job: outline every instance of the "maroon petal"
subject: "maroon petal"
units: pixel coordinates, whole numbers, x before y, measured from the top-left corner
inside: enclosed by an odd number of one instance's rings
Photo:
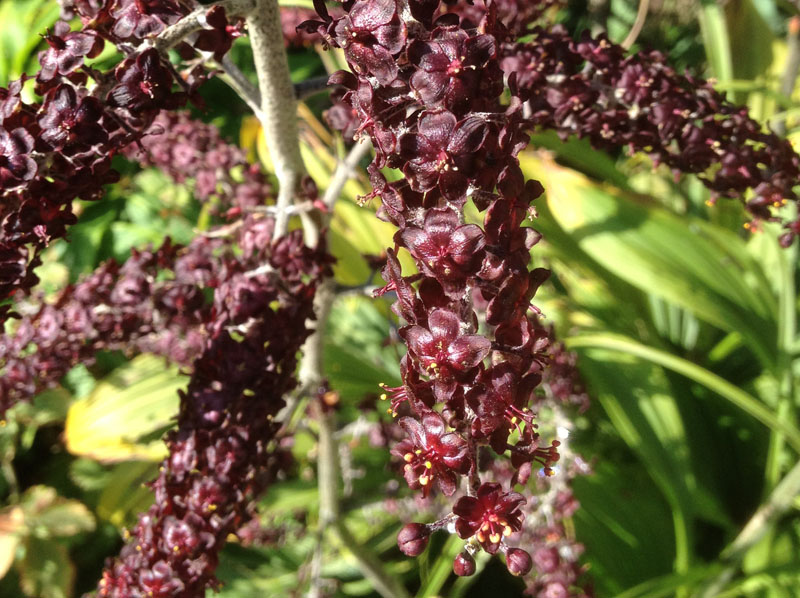
[[[445,309],[434,309],[429,318],[429,322],[430,334],[437,339],[442,339],[453,340],[458,336],[460,329],[460,320],[457,315],[450,311]]]
[[[491,349],[491,341],[485,337],[478,335],[461,336],[449,345],[448,352],[450,363],[454,368],[464,371],[477,366],[489,353]]]

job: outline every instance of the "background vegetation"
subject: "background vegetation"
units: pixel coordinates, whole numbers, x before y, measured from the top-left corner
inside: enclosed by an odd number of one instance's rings
[[[769,501],[800,455],[796,248],[781,250],[772,226],[752,235],[742,229],[743,215],[736,201],[707,206],[708,191],[691,176],[679,179],[641,155],[602,155],[582,142],[541,135],[524,155],[525,173],[542,181],[546,190],[535,226],[546,240],[535,248],[536,258],[555,273],[537,297],[539,306],[580,359],[580,367],[594,406],[579,418],[571,446],[593,464],[594,474],[575,481],[580,505],[571,531],[586,548],[584,559],[598,596],[638,597],[697,596],[726,570],[735,573],[714,596],[771,598],[800,596],[800,499],[780,496],[791,508],[743,551],[732,544],[759,506]],[[67,598],[93,589],[105,558],[119,549],[121,526],[130,525],[152,498],[145,487],[164,451],[158,438],[171,425],[183,376],[157,357],[101,354],[94,366],[72,369],[60,388],[12,410],[0,431],[0,596]],[[327,376],[337,393],[345,478],[345,517],[356,538],[417,590],[416,596],[477,596],[504,583],[510,596],[520,589],[498,562],[481,561],[478,576],[456,580],[449,571],[461,543],[438,539],[418,561],[401,556],[395,544],[405,484],[388,501],[386,491],[399,477],[390,470],[388,451],[371,447],[358,422],[391,419],[373,406],[380,382],[399,382],[397,346],[387,302],[369,299],[362,291],[377,281],[367,258],[390,246],[392,229],[373,217],[374,206],[358,207],[356,197],[369,189],[364,174],[346,186],[347,201],[338,202],[332,232],[336,279],[343,291],[334,308],[326,352]],[[792,2],[662,0],[654,3],[634,49],[652,47],[668,52],[673,64],[709,76],[764,124],[797,139],[800,132],[800,98],[796,92],[798,7]],[[124,261],[132,248],[160,243],[166,235],[185,243],[209,218],[185,187],[174,185],[164,174],[120,162],[123,179],[101,203],[85,204],[68,243],[53,243],[40,270],[43,293],[50,294],[110,257]],[[227,546],[221,566],[222,598],[304,595],[317,542],[314,430],[299,420],[293,449],[298,476],[273,486],[262,502],[260,542]],[[0,85],[24,72],[35,72],[41,32],[59,17],[53,0],[1,0],[0,5]],[[319,93],[301,105],[304,158],[321,189],[345,149],[320,118],[328,99]],[[211,82],[204,91],[209,110],[202,118],[215,122],[227,137],[263,158],[257,124],[223,83]],[[633,26],[638,4],[629,0],[572,2],[558,14],[570,29],[607,29],[613,41],[622,41]],[[376,596],[350,556],[335,545],[325,545],[324,576],[334,596]],[[297,82],[341,67],[336,55],[310,49],[291,52],[292,73]],[[233,57],[246,69],[247,48],[236,46]],[[286,5],[311,6],[304,0],[289,0]]]

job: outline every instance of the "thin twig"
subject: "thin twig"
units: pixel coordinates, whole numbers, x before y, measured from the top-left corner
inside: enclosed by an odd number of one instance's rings
[[[261,95],[258,89],[246,76],[231,59],[227,54],[219,65],[222,70],[223,74],[220,78],[230,87],[234,90],[253,112],[255,116],[261,120]]]
[[[353,177],[357,167],[360,162],[369,152],[372,147],[371,143],[361,140],[351,149],[347,157],[339,163],[331,178],[327,189],[323,196],[322,200],[326,207],[331,211],[334,205],[348,180]]]
[[[294,84],[295,97],[300,100],[320,92],[328,90],[328,85],[329,75],[321,75],[323,76],[313,77]]]
[[[627,50],[633,45],[640,34],[646,20],[649,8],[649,0],[640,0],[636,17],[631,29],[626,37],[620,45]]]

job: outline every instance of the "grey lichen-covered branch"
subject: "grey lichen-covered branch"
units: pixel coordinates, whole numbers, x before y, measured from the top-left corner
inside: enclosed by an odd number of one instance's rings
[[[261,101],[261,110],[259,117],[279,187],[277,202],[278,212],[276,216],[276,235],[284,234],[288,226],[288,215],[285,209],[291,204],[305,170],[300,151],[296,118],[296,102],[288,65],[287,55],[284,47],[279,8],[277,0],[255,0],[255,7],[245,19],[251,42]]]

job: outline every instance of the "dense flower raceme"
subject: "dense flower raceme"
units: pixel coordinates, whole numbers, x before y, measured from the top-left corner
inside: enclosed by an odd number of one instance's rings
[[[174,246],[167,241],[158,251],[135,252],[122,266],[112,261],[104,264],[76,285],[66,288],[55,301],[20,319],[0,343],[0,412],[56,383],[73,365],[91,363],[97,350],[110,349],[160,354],[181,365],[189,365],[199,354],[205,342],[203,328],[213,317],[212,307],[204,298],[202,289],[220,285],[224,275],[218,255],[222,250],[230,251],[230,236],[197,236],[188,247]],[[192,179],[195,196],[202,201],[216,198],[215,208],[232,216],[272,198],[271,188],[259,166],[249,163],[241,149],[224,142],[216,127],[190,118],[186,113],[164,112],[158,115],[139,143],[124,149],[123,153],[146,166],[156,166],[179,183]],[[256,228],[249,228],[245,238],[249,247],[263,235]],[[242,224],[242,219],[227,225],[233,228]]]
[[[118,176],[111,168],[111,158],[123,148],[140,139],[160,110],[178,108],[204,79],[201,61],[187,62],[188,71],[182,74],[144,38],[162,32],[192,9],[187,3],[110,0],[95,2],[74,1],[65,6],[65,17],[80,17],[84,28],[72,32],[67,22],[59,22],[43,37],[49,47],[38,56],[42,67],[35,79],[36,89],[43,97],[41,102],[25,103],[21,92],[27,77],[12,82],[0,91],[0,251],[0,302],[8,298],[18,289],[26,292],[38,282],[34,273],[41,251],[53,239],[65,236],[66,228],[76,220],[71,207],[76,198],[91,200],[101,197],[103,184],[114,182]],[[239,29],[229,23],[220,7],[208,9],[202,30],[193,34],[179,45],[182,54],[190,57],[195,49],[221,56],[229,47]],[[86,59],[97,56],[107,41],[117,45],[125,58],[113,69],[103,72],[86,65]],[[6,319],[9,308],[0,306],[0,322]]]
[[[164,111],[156,117],[139,144],[132,145],[125,149],[125,154],[145,166],[154,166],[180,184],[193,181],[192,189],[194,196],[201,201],[216,200],[214,210],[232,216],[250,208],[263,205],[266,199],[272,197],[272,189],[260,167],[247,160],[245,151],[224,141],[216,127],[193,119],[183,112],[170,112]]]
[[[545,373],[543,352],[550,336],[530,320],[531,300],[549,272],[540,268],[529,270],[530,252],[540,235],[524,225],[542,188],[537,182],[524,180],[516,155],[526,146],[531,129],[552,127],[564,134],[582,133],[604,147],[626,145],[652,153],[675,169],[705,175],[705,183],[719,195],[740,196],[751,187],[757,197],[747,203],[755,219],[772,218],[771,208],[795,197],[792,190],[800,160],[787,143],[762,132],[745,112],[729,105],[704,82],[677,76],[658,55],[628,58],[603,38],[572,42],[560,29],[529,29],[548,7],[546,2],[509,20],[508,2],[488,2],[465,10],[442,8],[437,0],[358,0],[344,3],[345,16],[332,18],[321,0],[315,3],[320,19],[303,23],[302,29],[319,34],[328,44],[342,49],[352,72],[335,73],[330,82],[338,86],[328,120],[348,137],[369,134],[377,152],[369,171],[373,189],[370,197],[381,197],[379,216],[399,227],[382,274],[388,285],[380,292],[396,293],[395,312],[407,323],[399,331],[409,350],[401,363],[402,387],[385,389],[393,413],[406,413],[399,423],[409,436],[396,447],[408,484],[427,495],[435,484],[447,496],[465,492],[452,507],[460,536],[490,552],[504,551],[510,571],[521,575],[531,567],[530,555],[505,543],[519,528],[517,510],[527,500],[480,471],[477,455],[479,446],[488,445],[497,455],[509,455],[512,466],[520,471],[538,462],[549,475],[558,457],[559,442],[545,443],[538,432],[532,398]],[[409,555],[422,548],[424,532],[442,528],[447,517],[424,528],[404,528],[400,540]],[[411,277],[402,274],[396,251],[408,251],[419,271]],[[482,214],[483,226],[465,223],[464,205],[471,200]],[[384,167],[401,171],[405,178],[390,183],[383,175]],[[472,569],[466,556],[454,565],[461,575]],[[533,32],[534,40],[517,45],[515,36]],[[500,102],[507,83],[511,101]],[[790,224],[785,243],[799,224]]]
[[[98,588],[101,598],[148,596],[155,598],[195,598],[215,584],[214,575],[219,551],[228,536],[249,520],[252,501],[268,485],[273,470],[280,465],[281,453],[273,444],[278,426],[273,418],[284,404],[282,397],[294,387],[297,352],[308,334],[304,322],[313,316],[313,296],[320,277],[329,274],[327,256],[303,246],[301,230],[272,241],[272,220],[249,217],[239,230],[236,243],[245,253],[223,255],[221,280],[214,293],[215,318],[205,328],[207,340],[202,355],[196,360],[187,391],[182,392],[177,427],[167,438],[170,454],[161,465],[159,477],[151,484],[156,496],[155,504],[139,520],[119,558],[109,563]]]
[[[625,147],[648,153],[656,163],[665,163],[677,173],[696,173],[712,192],[712,203],[716,197],[744,198],[749,188],[754,193],[745,205],[754,219],[745,226],[756,227],[759,221],[774,219],[786,201],[799,199],[793,188],[800,177],[800,158],[787,140],[762,130],[761,125],[749,117],[746,109],[730,103],[706,81],[677,73],[658,52],[627,56],[624,49],[601,36],[594,38],[585,35],[576,43],[562,27],[534,29],[533,42],[500,44],[502,70],[511,78],[516,92],[531,113],[531,123],[538,127],[557,130],[562,136],[575,135],[588,138],[596,147],[604,149]],[[800,219],[786,223],[781,243],[787,247],[800,232]]]
[[[368,132],[377,150],[369,170],[375,196],[382,198],[380,216],[398,226],[395,250],[389,249],[383,275],[388,285],[380,292],[396,292],[395,312],[407,322],[399,331],[409,350],[401,363],[402,387],[385,389],[392,400],[391,412],[407,414],[398,421],[408,436],[394,448],[409,485],[426,495],[436,486],[448,497],[462,491],[450,514],[432,525],[410,524],[400,534],[401,547],[410,555],[424,547],[425,535],[453,520],[460,536],[471,546],[504,553],[511,572],[524,575],[530,567],[530,555],[505,543],[508,537],[521,529],[524,497],[488,478],[477,462],[479,447],[487,446],[500,456],[510,452],[514,468],[525,470],[538,463],[548,475],[558,458],[557,443],[547,444],[537,432],[532,403],[548,345],[547,334],[529,318],[532,297],[549,273],[542,269],[528,270],[529,252],[540,236],[523,225],[542,186],[525,181],[515,156],[527,143],[520,100],[503,107],[499,101],[504,88],[493,15],[470,29],[460,27],[456,15],[445,16],[432,23],[439,2],[372,0],[345,5],[349,10],[342,18],[332,19],[320,1],[316,4],[322,20],[303,24],[306,29],[318,32],[329,44],[342,48],[354,74],[338,73],[332,80],[347,90],[336,98],[345,108],[339,116],[356,120],[353,133]],[[396,250],[407,250],[418,265],[419,274],[409,278],[401,272]],[[464,223],[463,207],[470,198],[483,213],[483,227]],[[389,183],[379,170],[384,167],[399,169],[406,178]],[[455,566],[460,575],[472,570],[466,556]]]
[[[529,557],[512,552],[511,565],[517,573],[523,571],[517,567],[530,561],[532,574],[525,576],[526,594],[542,598],[588,598],[594,594],[586,578],[586,568],[579,562],[584,547],[576,541],[568,520],[580,506],[570,489],[573,478],[591,473],[589,465],[571,448],[571,432],[574,427],[574,411],[587,409],[589,400],[575,366],[575,356],[567,351],[553,336],[552,327],[543,327],[533,318],[532,323],[546,341],[541,357],[545,375],[533,399],[533,408],[544,416],[540,421],[540,430],[559,438],[559,461],[553,465],[556,475],[549,476],[525,464],[518,469],[506,460],[489,459],[487,453],[491,447],[479,447],[478,452],[482,472],[505,487],[520,484],[535,489],[530,498],[519,506],[520,526],[502,539],[525,547]],[[397,538],[402,552],[414,557],[425,550],[432,532],[445,526],[457,532],[451,510],[439,501],[423,498],[418,494],[413,497],[387,500],[385,508],[401,517],[419,517],[421,513],[436,524],[408,524]],[[412,483],[416,475],[424,474],[426,469],[422,454],[416,455],[410,442],[404,440],[396,445],[393,452],[403,464],[405,477]],[[456,575],[470,575],[476,571],[474,553],[483,549],[476,536],[476,543],[468,542],[454,561],[453,568]],[[386,446],[405,432],[382,424],[371,436],[376,446]],[[445,430],[439,422],[433,422],[432,432],[458,436]],[[404,427],[409,420],[421,424],[411,417],[403,417],[398,422]],[[414,477],[405,466],[409,463],[417,467]],[[506,550],[507,561],[509,546],[502,544],[497,548]],[[473,501],[467,501],[462,507],[474,506]],[[506,533],[504,525],[497,528],[501,534]],[[484,488],[484,493],[491,493],[493,486]],[[492,539],[484,533],[484,543]],[[417,458],[405,457],[410,451]]]
[[[0,342],[0,413],[4,413],[12,405],[56,384],[69,369],[79,363],[91,364],[98,350],[118,349],[163,355],[181,365],[189,365],[200,353],[206,341],[200,327],[211,319],[211,307],[204,299],[202,288],[214,283],[219,273],[213,253],[215,243],[201,238],[187,250],[167,242],[157,251],[137,251],[122,265],[112,261],[105,263],[77,284],[66,288],[53,303],[44,304],[32,315],[23,317],[15,324],[13,333],[7,333]],[[163,279],[168,271],[173,276],[167,280]]]

